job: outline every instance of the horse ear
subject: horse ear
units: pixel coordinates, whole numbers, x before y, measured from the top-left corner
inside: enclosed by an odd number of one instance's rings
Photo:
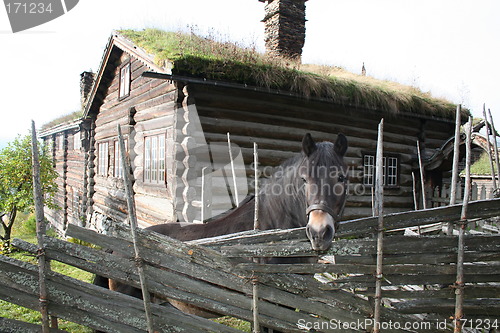
[[[346,136],[341,133],[339,133],[336,141],[334,145],[334,150],[338,155],[343,157],[345,154],[347,150],[348,146],[348,142]]]
[[[302,144],[302,149],[306,156],[310,156],[317,149],[316,144],[312,137],[310,133],[308,133],[303,137]]]

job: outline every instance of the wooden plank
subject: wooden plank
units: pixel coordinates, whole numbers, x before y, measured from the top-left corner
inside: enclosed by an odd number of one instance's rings
[[[240,269],[262,273],[283,273],[306,274],[322,273],[345,274],[349,273],[354,274],[367,274],[374,275],[376,271],[376,265],[333,264],[281,264],[279,265],[269,264],[243,263],[236,266]],[[424,265],[401,264],[397,265],[384,265],[384,273],[390,275],[412,275],[425,274],[429,275],[452,274],[456,272],[456,267],[449,265]],[[486,265],[473,265],[465,265],[465,270],[466,274],[500,274],[500,266]]]
[[[220,250],[222,254],[234,257],[246,257],[250,256],[265,257],[308,256],[316,256],[319,254],[312,250],[307,240],[303,236],[301,240],[282,240],[265,244],[257,244],[253,245],[247,244],[243,247],[239,245],[221,246]],[[388,236],[386,244],[384,244],[384,254],[389,255],[414,254],[427,254],[431,255],[436,254],[436,248],[439,248],[439,254],[450,253],[456,253],[457,248],[456,237],[432,236],[423,237],[405,236]],[[374,253],[376,246],[376,241],[371,238],[365,238],[363,239],[346,239],[333,242],[329,250],[321,253],[321,255],[370,255]],[[478,236],[465,236],[465,251],[500,252],[500,236]]]
[[[190,244],[200,244],[217,249],[223,246],[230,246],[238,244],[244,245],[259,244],[264,242],[284,240],[288,239],[301,240],[305,240],[306,237],[305,228],[298,228],[287,230],[275,230],[256,233],[252,231],[231,235],[226,235],[209,239],[204,239],[187,242]],[[433,208],[426,210],[397,213],[385,215],[386,227],[389,230],[404,228],[419,225],[424,225],[436,223],[444,221],[457,221],[460,219],[461,205]],[[337,237],[368,236],[374,234],[377,218],[370,217],[345,221],[341,221]],[[469,203],[469,209],[468,213],[471,219],[475,218],[500,216],[500,199],[491,199],[489,200],[477,201]],[[346,242],[354,242],[350,239],[348,240],[340,240]],[[336,241],[332,246],[336,246]],[[406,239],[410,240],[410,236]]]
[[[384,284],[386,286],[390,285],[394,286],[399,285],[421,285],[444,284],[451,285],[455,282],[456,274],[451,274],[435,275],[431,274],[409,275],[394,275],[388,274],[384,276],[385,281]],[[332,286],[339,288],[368,288],[373,286],[375,280],[373,276],[363,275],[361,276],[350,276],[332,281]],[[486,274],[480,275],[471,273],[469,274],[465,274],[465,278],[469,283],[475,283],[500,282],[500,277],[498,273],[494,274]]]
[[[407,314],[414,313],[434,313],[448,315],[454,311],[455,305],[454,300],[422,299],[424,300],[417,300],[395,303],[394,307],[396,311]],[[484,315],[489,317],[500,318],[500,303],[496,300],[491,300],[487,299],[485,300],[468,300],[464,301],[463,310],[468,315]]]
[[[389,255],[384,258],[384,264],[387,265],[406,264],[410,262],[414,264],[427,264],[432,265],[456,263],[456,253],[447,253],[443,254],[439,253],[433,254],[425,254],[427,255],[415,254]],[[367,264],[365,265],[375,264],[375,259],[369,255],[358,256],[340,255],[342,256],[336,255],[335,258],[336,263],[341,264]],[[465,262],[491,261],[500,261],[500,253],[482,253],[474,252],[465,254]]]
[[[412,291],[408,290],[384,290],[383,293],[385,298],[400,299],[413,299],[436,298],[442,299],[447,298],[451,300],[455,297],[455,290],[450,286],[449,286],[436,290],[416,290]],[[500,298],[500,287],[495,287],[484,285],[467,285],[465,296],[466,299],[485,298]],[[358,291],[359,294],[369,296],[373,296],[374,294],[373,290],[368,290],[366,291]]]
[[[0,317],[0,332],[7,333],[17,333],[21,332],[26,333],[37,333],[41,332],[41,326],[16,320]],[[67,333],[67,331],[53,328],[50,328],[49,331],[51,333]]]
[[[445,221],[449,222],[460,221],[462,205],[454,205],[445,207],[432,208],[425,210],[405,212],[385,215],[384,220],[386,231],[420,225],[432,224]],[[376,229],[377,218],[372,217],[364,218],[341,222],[338,234],[339,237],[348,236],[358,236],[374,234]],[[500,199],[495,199],[476,201],[469,204],[467,215],[469,219],[486,218],[500,216]]]

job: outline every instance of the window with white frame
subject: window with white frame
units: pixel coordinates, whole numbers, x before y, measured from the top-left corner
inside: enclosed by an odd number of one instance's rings
[[[395,157],[388,157],[390,156],[386,157],[386,164],[384,170],[385,168],[386,173],[384,177],[385,182],[386,186],[397,186],[398,184],[398,159]]]
[[[144,181],[148,183],[160,184],[165,182],[165,167],[166,163],[165,158],[165,134],[159,134],[161,135],[156,135],[145,137],[144,149]]]
[[[122,99],[130,95],[130,91],[131,77],[130,73],[131,69],[130,67],[130,63],[127,63],[127,64],[121,67],[120,72],[119,94],[119,99]]]
[[[398,186],[398,169],[399,167],[398,158],[393,156],[387,156],[383,158],[383,178],[384,186]],[[375,181],[375,172],[376,166],[375,159],[375,155],[365,154],[363,157],[363,184],[369,186],[373,186]]]
[[[114,144],[114,167],[113,176],[119,178],[124,178],[123,169],[124,171],[123,166],[121,158],[121,151],[119,145],[119,141],[115,141]],[[125,149],[127,150],[127,140],[124,140]]]
[[[73,149],[76,150],[80,150],[81,148],[81,136],[79,131],[75,133],[73,137]]]
[[[108,142],[100,142],[102,143],[98,143],[98,175],[105,176],[107,176],[109,161],[109,147]]]
[[[57,139],[57,149],[62,151],[64,148],[64,135],[58,135],[56,141]]]

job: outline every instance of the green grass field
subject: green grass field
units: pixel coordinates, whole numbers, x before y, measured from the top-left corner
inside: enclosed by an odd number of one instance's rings
[[[0,317],[13,319],[34,324],[41,324],[41,317],[39,312],[35,311],[19,306],[0,300]],[[19,238],[32,243],[36,243],[35,222],[32,216],[24,214],[19,214],[18,219],[15,224],[13,232],[13,238]],[[93,274],[65,264],[52,260],[51,265],[52,270],[59,273],[87,282],[92,282]],[[223,317],[216,320],[218,322],[241,330],[244,332],[250,332],[250,323],[241,320],[229,317]],[[59,328],[72,333],[90,333],[92,330],[77,324],[69,322],[59,319]],[[14,250],[10,253],[4,254],[15,259],[28,262],[37,265],[36,257],[26,252]]]

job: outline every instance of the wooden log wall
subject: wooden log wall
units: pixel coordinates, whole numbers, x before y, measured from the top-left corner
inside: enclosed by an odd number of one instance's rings
[[[453,134],[453,123],[443,120],[428,120],[406,115],[379,114],[374,112],[320,102],[269,94],[242,89],[234,89],[190,84],[188,88],[198,111],[207,142],[225,142],[227,132],[231,133],[232,141],[242,148],[244,158],[248,169],[252,161],[252,143],[257,142],[259,146],[259,154],[262,166],[276,166],[301,149],[301,141],[304,134],[309,131],[317,141],[325,140],[334,141],[338,133],[345,133],[349,142],[349,148],[345,159],[350,168],[350,194],[344,215],[346,219],[371,215],[371,187],[363,186],[363,154],[368,153],[374,155],[376,146],[377,125],[383,115],[387,126],[384,137],[384,151],[389,155],[399,157],[399,186],[386,187],[386,208],[389,213],[413,209],[412,184],[411,171],[415,169],[416,143],[418,139],[422,140],[426,156],[430,156],[438,148]]]
[[[83,204],[84,198],[85,153],[78,141],[75,146],[75,140],[80,141],[79,129],[71,129],[65,130],[45,138],[47,143],[53,143],[53,159],[54,167],[59,176],[56,180],[58,191],[55,197],[55,202],[58,207],[57,209],[51,209],[45,208],[46,216],[55,228],[63,232],[69,223],[80,225],[83,224],[85,213]]]
[[[95,131],[93,148],[95,152],[94,164],[95,174],[90,181],[95,183],[91,194],[92,200],[91,225],[98,230],[105,231],[110,227],[111,221],[124,221],[126,217],[126,206],[124,189],[121,178],[114,175],[115,157],[114,145],[117,140],[117,126],[121,125],[127,145],[132,167],[134,171],[136,199],[138,219],[143,226],[160,223],[175,221],[172,196],[167,186],[169,179],[160,184],[148,184],[144,182],[144,141],[147,136],[162,134],[167,138],[167,151],[172,154],[172,143],[177,91],[175,86],[170,82],[145,78],[140,75],[148,68],[144,63],[130,56],[126,52],[121,52],[109,61],[115,69],[106,74],[109,86],[104,97],[95,120]],[[123,99],[119,99],[120,70],[121,66],[130,62],[131,69],[131,84],[130,95]],[[104,142],[108,143],[108,168],[106,176],[97,174],[98,162],[98,145]],[[172,157],[167,160],[172,161]]]

